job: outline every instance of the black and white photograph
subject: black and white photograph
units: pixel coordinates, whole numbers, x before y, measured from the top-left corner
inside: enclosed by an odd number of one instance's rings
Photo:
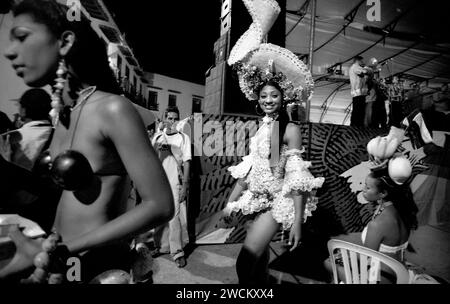
[[[444,1],[396,0],[200,0],[192,1],[48,0],[0,0],[0,291],[9,286],[111,284],[141,285],[139,291],[150,290],[173,302],[282,301],[308,290],[298,285],[316,285],[314,292],[334,290],[342,297],[350,291],[331,284],[448,285],[450,281],[450,20]]]

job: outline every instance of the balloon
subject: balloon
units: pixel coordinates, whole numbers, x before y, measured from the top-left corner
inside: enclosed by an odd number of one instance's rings
[[[412,172],[412,168],[411,164],[407,158],[403,156],[402,156],[391,159],[389,162],[388,168],[388,172],[390,177],[395,183],[400,185],[402,184],[411,176]]]
[[[382,137],[378,136],[369,141],[367,145],[367,150],[370,155],[374,156],[376,150],[379,144],[379,141],[382,139],[380,138]]]
[[[397,138],[393,138],[389,141],[388,139],[387,142],[388,142],[387,145],[384,156],[385,159],[388,158],[392,157],[396,151],[398,146],[399,146],[399,142]]]

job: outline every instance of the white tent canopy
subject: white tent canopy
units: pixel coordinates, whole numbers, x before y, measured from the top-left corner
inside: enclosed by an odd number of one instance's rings
[[[311,121],[329,122],[342,124],[350,109],[351,100],[348,79],[348,69],[354,56],[361,55],[367,61],[371,58],[376,58],[382,66],[380,76],[384,78],[397,76],[408,82],[419,82],[425,91],[431,87],[438,87],[443,83],[450,82],[450,36],[447,32],[450,27],[450,21],[442,4],[435,1],[401,0],[381,0],[377,1],[357,0],[316,0],[316,13],[313,61],[313,71],[316,81],[316,87],[311,106]],[[300,56],[309,56],[311,12],[309,0],[287,0],[286,29],[286,47]],[[374,2],[379,3],[380,21],[369,21],[367,15],[369,10],[374,9]],[[343,71],[343,76],[334,75],[335,68]]]

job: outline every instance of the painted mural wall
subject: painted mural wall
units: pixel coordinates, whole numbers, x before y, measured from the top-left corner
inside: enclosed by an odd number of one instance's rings
[[[361,231],[370,219],[375,207],[361,200],[358,195],[362,190],[365,178],[369,171],[366,145],[371,138],[389,133],[387,129],[369,129],[329,124],[302,123],[302,142],[306,150],[304,157],[312,162],[311,171],[315,177],[321,176],[325,177],[325,183],[317,193],[319,198],[318,208],[305,224],[305,233],[314,238],[325,238],[342,233]],[[240,215],[231,223],[224,225],[220,223],[221,211],[225,206],[235,182],[227,170],[230,166],[237,164],[248,151],[249,138],[256,132],[258,125],[257,121],[243,117],[222,115],[206,115],[197,117],[202,123],[194,122],[193,133],[194,154],[193,173],[195,177],[191,182],[191,197],[189,208],[190,217],[195,219],[196,243],[229,243],[242,242],[246,232],[246,224],[253,219]],[[408,139],[403,142],[404,153],[414,161],[413,178],[425,168],[420,160],[424,157],[423,148],[414,149]],[[288,236],[280,231],[274,239],[279,239]],[[245,129],[245,132],[236,132],[236,129]]]

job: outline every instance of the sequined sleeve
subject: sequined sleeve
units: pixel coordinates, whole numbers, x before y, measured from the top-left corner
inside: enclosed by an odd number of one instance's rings
[[[253,159],[251,155],[246,155],[248,156],[244,156],[241,162],[235,166],[232,166],[228,168],[228,170],[234,178],[238,179],[246,177],[252,167]]]
[[[304,149],[301,150],[297,149],[290,149],[285,152],[287,161],[286,160],[284,181],[282,191],[284,195],[288,194],[297,195],[303,192],[309,192],[313,190],[321,187],[324,181],[324,177],[314,177],[310,172],[308,168],[311,166],[311,162],[302,160],[301,154],[304,152]]]

